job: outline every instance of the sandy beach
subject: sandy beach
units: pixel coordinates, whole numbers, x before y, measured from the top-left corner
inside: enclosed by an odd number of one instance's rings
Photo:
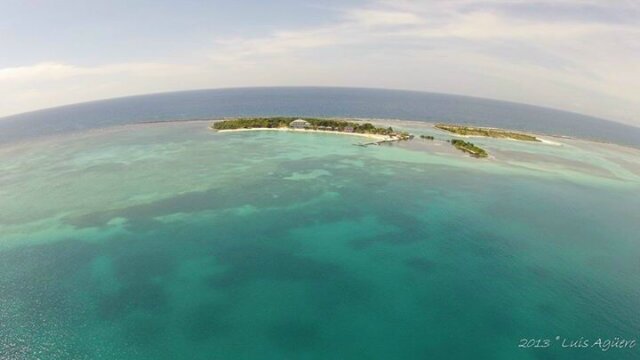
[[[553,141],[543,138],[536,134],[531,136],[535,136],[538,141],[528,141],[510,138],[508,137],[497,137],[478,135],[464,135],[455,133],[451,133],[446,131],[440,130],[441,132],[454,137],[465,138],[479,138],[492,139],[507,140],[512,141],[534,143],[538,143],[557,146],[562,146],[562,143]]]
[[[381,141],[394,141],[398,139],[385,135],[376,134],[358,133],[353,133],[336,131],[326,130],[301,129],[283,128],[250,128],[248,129],[231,129],[215,130],[218,132],[232,132],[255,131],[274,131],[297,132],[310,133],[331,134],[346,135],[353,136],[357,136],[364,137]]]

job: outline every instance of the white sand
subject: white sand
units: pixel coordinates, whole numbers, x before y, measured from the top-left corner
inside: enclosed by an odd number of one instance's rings
[[[454,137],[465,138],[476,138],[493,139],[506,140],[527,143],[533,143],[531,144],[540,143],[550,145],[558,146],[562,146],[562,143],[549,140],[543,138],[538,135],[531,135],[536,137],[540,141],[530,141],[517,139],[506,137],[495,137],[479,135],[466,135],[448,132],[446,131],[441,131],[446,134]]]
[[[562,143],[553,141],[546,139],[542,138],[538,136],[537,138],[543,143],[556,146],[562,146]]]
[[[398,139],[385,135],[376,134],[358,133],[353,133],[336,131],[326,130],[301,129],[283,128],[252,128],[246,129],[231,129],[215,130],[218,132],[229,132],[252,131],[277,131],[298,132],[313,133],[328,134],[332,134],[347,135],[365,137],[373,139],[380,141],[393,141]]]

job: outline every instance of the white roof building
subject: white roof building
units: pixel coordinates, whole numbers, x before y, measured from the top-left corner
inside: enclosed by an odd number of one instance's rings
[[[295,128],[305,128],[310,126],[310,124],[309,122],[302,119],[296,119],[289,124],[290,127]]]

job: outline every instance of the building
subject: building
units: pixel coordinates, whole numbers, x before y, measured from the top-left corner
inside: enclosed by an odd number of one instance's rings
[[[289,124],[290,127],[296,129],[302,129],[306,128],[310,126],[310,124],[309,122],[302,119],[296,119]]]
[[[354,132],[354,128],[350,126],[348,126],[344,128],[344,132],[348,132],[350,133]]]

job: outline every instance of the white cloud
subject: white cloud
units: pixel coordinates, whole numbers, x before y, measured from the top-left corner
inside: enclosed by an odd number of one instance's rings
[[[414,25],[422,23],[422,19],[415,14],[410,12],[376,10],[366,9],[348,11],[346,17],[351,20],[362,25],[369,26],[387,26],[410,25]]]
[[[314,59],[328,63],[322,70],[362,81],[358,73],[367,68],[375,73],[379,82],[355,83],[351,85],[365,85],[399,87],[408,82],[401,77],[410,77],[425,84],[419,90],[443,91],[454,89],[458,93],[557,107],[639,124],[640,106],[636,96],[640,88],[640,49],[640,24],[620,24],[613,22],[566,20],[547,21],[543,18],[506,13],[496,5],[532,5],[524,1],[484,1],[481,8],[478,1],[463,0],[443,2],[394,1],[379,2],[363,8],[346,9],[341,22],[328,26],[297,31],[280,32],[257,38],[234,39],[231,44],[222,44],[216,52],[235,64],[245,61],[254,64],[289,64],[293,68],[305,59],[310,69]],[[439,67],[439,72],[449,74],[448,78],[428,76],[400,70],[418,62]],[[347,66],[346,56],[357,57],[363,66],[354,68],[351,75],[334,66],[334,59],[342,59],[343,68]],[[566,0],[555,2],[540,2],[536,4],[576,6],[603,6],[600,2],[582,2]],[[461,73],[483,82],[481,87],[470,86],[456,87],[456,83],[468,83]],[[363,64],[374,61],[382,68],[383,64],[395,64],[387,68],[384,73]],[[442,62],[434,61],[434,57],[450,60]]]
[[[448,92],[550,106],[610,118],[640,125],[640,102],[637,98],[640,86],[640,22],[593,21],[569,17],[550,21],[517,6],[564,6],[579,12],[581,6],[616,6],[621,13],[640,11],[640,7],[632,3],[567,0],[550,1],[498,0],[472,1],[468,0],[434,1],[393,0],[375,2],[362,7],[339,9],[340,19],[334,23],[300,29],[283,28],[255,37],[217,38],[211,50],[203,51],[207,56],[186,58],[186,64],[137,62],[94,66],[82,66],[57,62],[46,62],[28,66],[0,69],[0,115],[47,106],[138,93],[213,87],[264,85],[325,85],[385,87]]]
[[[324,29],[317,29],[305,31],[280,31],[266,37],[249,39],[242,38],[224,39],[217,41],[215,52],[209,57],[213,60],[230,64],[241,61],[261,61],[261,56],[278,55],[295,55],[295,51],[300,50],[332,46],[346,42],[335,37],[334,29],[333,28],[328,31]]]
[[[0,69],[0,82],[25,82],[37,80],[38,81],[54,81],[81,76],[91,76],[112,75],[122,73],[151,76],[167,71],[184,71],[190,68],[187,66],[181,66],[172,64],[152,63],[128,63],[86,67],[54,62],[44,62],[29,66],[12,67]]]
[[[186,83],[192,83],[199,70],[196,66],[186,65],[155,63],[126,63],[84,67],[65,63],[47,62],[29,66],[13,67],[0,69],[0,115],[5,115],[47,107],[111,97],[161,91],[178,90],[185,88],[181,80],[186,79]],[[192,88],[188,84],[186,88]]]
[[[48,62],[49,63],[42,63],[30,66],[23,66],[0,69],[0,81],[20,81],[39,80],[58,79],[67,77],[77,72],[77,68],[65,64]]]
[[[521,20],[509,18],[493,12],[473,12],[452,17],[445,25],[428,26],[397,33],[396,35],[426,37],[448,37],[475,40],[533,40],[538,39],[545,40],[550,38],[563,39],[586,36],[591,34],[610,30],[610,26],[595,24],[571,23],[547,23],[528,20]]]

